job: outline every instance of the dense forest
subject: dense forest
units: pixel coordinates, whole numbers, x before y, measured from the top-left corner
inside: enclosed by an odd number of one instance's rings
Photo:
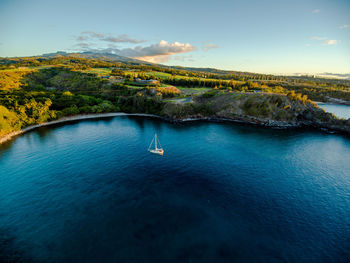
[[[0,136],[27,126],[66,116],[89,113],[100,113],[121,111],[130,112],[158,113],[161,107],[160,91],[157,91],[158,96],[146,96],[141,92],[136,89],[131,89],[123,84],[117,83],[112,84],[92,74],[87,74],[74,71],[70,69],[58,67],[51,67],[37,70],[27,71],[25,75],[23,70],[0,71],[1,84],[0,93]],[[11,85],[6,81],[11,78]]]
[[[107,57],[99,58],[91,58],[77,54],[67,54],[50,56],[14,58],[0,58],[0,136],[25,127],[66,116],[80,114],[114,112],[122,111],[134,113],[139,112],[146,113],[161,114],[164,106],[173,99],[179,98],[200,96],[209,98],[219,93],[244,93],[281,94],[304,103],[312,103],[311,100],[320,101],[326,101],[332,98],[340,99],[346,102],[350,102],[350,81],[342,80],[278,76],[221,70],[173,67],[151,64],[145,64],[135,61],[115,61]]]

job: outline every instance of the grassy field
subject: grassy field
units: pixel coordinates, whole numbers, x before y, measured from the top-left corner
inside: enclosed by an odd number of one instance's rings
[[[141,73],[149,77],[155,77],[159,79],[161,81],[163,81],[171,77],[172,75],[168,73],[161,72],[155,71],[150,71],[146,72],[136,71],[126,70],[125,69],[124,74],[131,76],[135,78]],[[176,80],[187,79],[185,80],[192,79],[198,79],[202,81],[217,81],[217,79],[201,78],[196,78],[188,76],[178,75],[176,75],[175,78]],[[100,75],[107,75],[111,73],[111,70],[107,68],[108,69],[95,69],[95,68],[84,72],[95,73],[96,73]],[[198,89],[197,91],[196,88],[192,90],[187,90],[188,93],[200,93]],[[235,81],[231,80],[233,84],[237,84],[239,85],[245,83],[242,81]],[[222,80],[223,82],[227,82],[229,80]]]
[[[176,87],[181,90],[185,95],[199,95],[204,93],[210,90],[213,90],[210,88],[204,88],[198,87],[194,88],[190,88],[178,86]]]
[[[147,76],[152,76],[150,77],[154,76],[161,79],[166,79],[172,75],[170,74],[161,72],[151,71],[153,72],[141,72],[144,73]],[[142,73],[139,71],[131,71],[125,70],[124,73],[131,76],[135,77],[139,74]]]
[[[161,79],[165,79],[171,76],[171,74],[160,72],[146,72],[146,75],[149,76],[154,76]]]
[[[133,89],[137,89],[142,90],[140,89],[145,89],[145,86],[140,86],[130,85],[126,85],[127,87]]]
[[[90,73],[100,75],[110,75],[112,71],[112,69],[110,68],[92,68],[90,69],[84,70],[80,70],[80,72],[86,73]]]
[[[172,76],[171,75],[171,74],[160,72],[147,72],[146,75],[152,76],[154,75],[162,79],[166,79]],[[179,80],[180,79],[194,79],[194,77],[179,75],[177,75],[176,74],[175,79]],[[201,80],[214,80],[216,79],[204,78],[198,78]],[[234,81],[234,83],[240,84],[244,83],[244,81]]]
[[[174,85],[172,85],[161,83],[160,87],[172,87]]]
[[[150,72],[143,72],[148,76],[154,76],[161,79],[167,79],[167,78],[171,77],[171,74],[162,72],[152,71]],[[180,79],[193,79],[194,77],[180,75],[176,75],[175,78],[175,79],[179,80]],[[124,71],[126,74],[133,75],[135,78],[139,72],[131,71]],[[203,78],[198,78],[201,80],[213,80],[215,79]],[[241,84],[245,82],[241,81],[235,81],[233,82]]]
[[[200,87],[190,88],[178,86],[175,87],[181,90],[183,96],[201,95],[202,94],[210,90],[213,90],[210,88],[202,88]],[[131,85],[127,85],[128,88],[135,89],[143,89],[146,87],[144,86],[139,86]],[[174,85],[163,84],[162,83],[160,87],[171,87]]]

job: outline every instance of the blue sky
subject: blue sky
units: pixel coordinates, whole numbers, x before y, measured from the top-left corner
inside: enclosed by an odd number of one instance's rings
[[[214,67],[222,69],[280,74],[329,72],[334,73],[350,73],[350,0],[296,0],[292,1],[280,0],[220,0],[214,1],[180,0],[176,1],[158,0],[143,1],[139,0],[122,1],[102,0],[98,1],[82,0],[77,1],[71,0],[50,1],[38,0],[0,0],[0,56],[27,56],[59,51],[103,50],[163,64],[202,67]]]

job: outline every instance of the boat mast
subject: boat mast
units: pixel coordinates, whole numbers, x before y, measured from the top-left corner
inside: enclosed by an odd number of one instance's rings
[[[155,138],[153,138],[150,145],[149,146],[148,151],[151,149],[154,139]]]
[[[155,150],[157,150],[157,134],[155,134]]]

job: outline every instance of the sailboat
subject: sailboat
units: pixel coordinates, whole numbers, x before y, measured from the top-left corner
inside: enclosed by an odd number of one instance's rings
[[[155,154],[162,155],[163,155],[164,151],[160,144],[160,140],[159,142],[158,138],[156,133],[152,140],[150,145],[149,146],[148,151]],[[153,143],[154,141],[154,148],[152,148]],[[158,147],[159,145],[159,149]]]

